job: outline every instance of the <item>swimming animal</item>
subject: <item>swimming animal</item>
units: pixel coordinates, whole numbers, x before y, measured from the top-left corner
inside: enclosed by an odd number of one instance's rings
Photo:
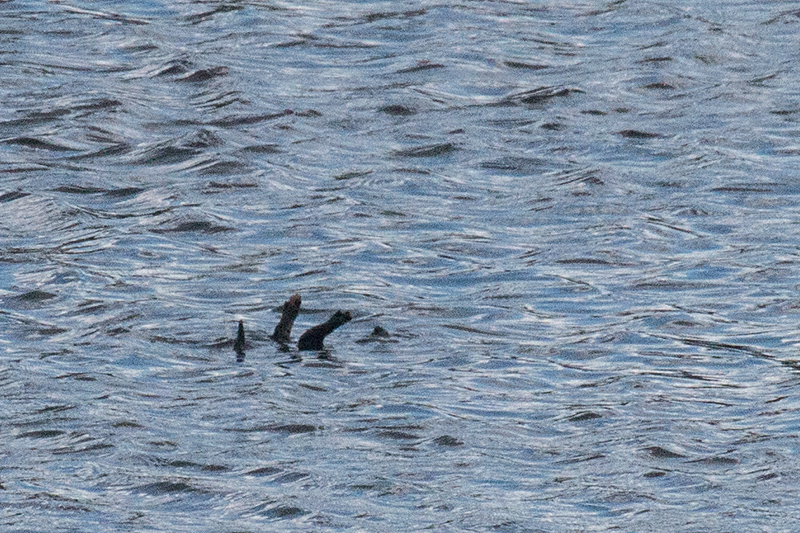
[[[319,350],[323,349],[323,341],[325,337],[339,327],[348,322],[353,318],[349,311],[345,311],[337,310],[335,314],[325,322],[311,328],[301,335],[298,344],[298,350]]]
[[[283,303],[281,321],[276,325],[271,339],[281,343],[289,343],[292,326],[299,312],[301,304],[301,298],[300,294],[294,294],[290,299]]]
[[[337,310],[327,321],[309,329],[301,335],[298,344],[298,350],[322,350],[324,338],[336,329],[351,320],[352,316],[350,312]],[[289,343],[291,339],[291,330],[295,320],[299,313],[302,300],[300,294],[294,294],[282,305],[282,315],[271,336],[272,339],[283,344]],[[239,320],[237,337],[234,343],[234,350],[239,357],[243,359],[246,342],[243,321]]]

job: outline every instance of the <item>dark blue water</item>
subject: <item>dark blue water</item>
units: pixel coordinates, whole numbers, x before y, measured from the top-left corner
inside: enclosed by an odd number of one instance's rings
[[[13,532],[224,531],[794,531],[800,518],[798,454],[800,371],[800,107],[798,61],[800,2],[327,2],[307,4],[259,1],[110,2],[11,1],[0,1],[0,529]],[[304,299],[293,337],[342,308],[355,318],[327,338],[325,352],[298,352],[269,340],[283,301],[298,291]],[[231,346],[240,318],[249,334],[246,355],[239,362]],[[389,338],[369,337],[375,325],[389,330]]]

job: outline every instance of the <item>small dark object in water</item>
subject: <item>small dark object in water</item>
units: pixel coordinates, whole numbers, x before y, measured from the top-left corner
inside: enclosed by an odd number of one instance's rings
[[[351,313],[338,310],[328,321],[313,327],[306,331],[300,338],[298,342],[298,350],[323,350],[323,341],[325,337],[339,327],[353,319]]]
[[[357,343],[362,344],[377,342],[398,342],[392,339],[392,336],[387,330],[380,326],[375,326],[372,332],[367,336],[356,341]]]
[[[271,339],[281,343],[286,343],[290,342],[290,335],[293,324],[299,312],[301,304],[301,295],[295,294],[283,304],[280,322],[276,326]]]
[[[371,334],[372,337],[387,338],[391,337],[390,336],[389,332],[382,327],[380,326],[375,326]]]
[[[234,343],[234,350],[237,354],[242,355],[244,354],[245,344],[245,334],[242,320],[240,320],[238,326],[238,331],[236,340]]]

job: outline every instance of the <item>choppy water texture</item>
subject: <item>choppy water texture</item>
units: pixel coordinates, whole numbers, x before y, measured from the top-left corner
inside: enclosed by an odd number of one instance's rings
[[[800,126],[800,2],[503,2],[0,1],[0,521],[3,531],[537,531],[794,531],[800,520],[798,450],[800,372]],[[355,319],[329,337],[325,354],[282,348],[269,339],[283,301],[297,291],[305,299],[293,336],[339,309],[351,310]],[[240,363],[231,347],[239,318],[246,324],[249,345]],[[389,338],[368,338],[377,324],[391,333]]]

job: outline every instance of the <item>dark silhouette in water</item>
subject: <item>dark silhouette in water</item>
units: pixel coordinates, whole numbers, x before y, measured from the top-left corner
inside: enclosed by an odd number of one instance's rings
[[[282,311],[282,315],[280,321],[276,326],[271,338],[276,341],[282,343],[289,343],[292,326],[299,312],[301,304],[301,298],[300,294],[295,294],[283,304]]]
[[[380,326],[376,325],[370,335],[367,336],[356,341],[358,343],[362,344],[376,342],[381,342],[392,343],[397,342],[387,330]]]
[[[301,336],[298,342],[298,350],[323,350],[323,339],[337,328],[351,320],[352,316],[350,312],[339,310],[325,322],[309,329]],[[275,341],[285,344],[289,343],[292,326],[299,312],[301,304],[301,297],[298,293],[289,298],[282,306],[282,316],[271,337]],[[246,342],[243,321],[239,320],[237,337],[234,343],[234,350],[237,354],[237,361],[243,361]],[[375,328],[382,330],[384,335],[389,335],[381,328]]]
[[[298,342],[298,350],[323,350],[323,341],[325,337],[339,327],[353,319],[351,313],[338,310],[328,321],[313,327],[306,331],[300,338]]]
[[[234,350],[237,355],[237,361],[241,362],[244,360],[245,350],[245,334],[242,320],[240,320],[238,325],[238,329],[236,341],[234,343]]]
[[[389,338],[390,336],[389,332],[382,327],[380,326],[375,326],[370,336],[372,337],[379,338]]]

